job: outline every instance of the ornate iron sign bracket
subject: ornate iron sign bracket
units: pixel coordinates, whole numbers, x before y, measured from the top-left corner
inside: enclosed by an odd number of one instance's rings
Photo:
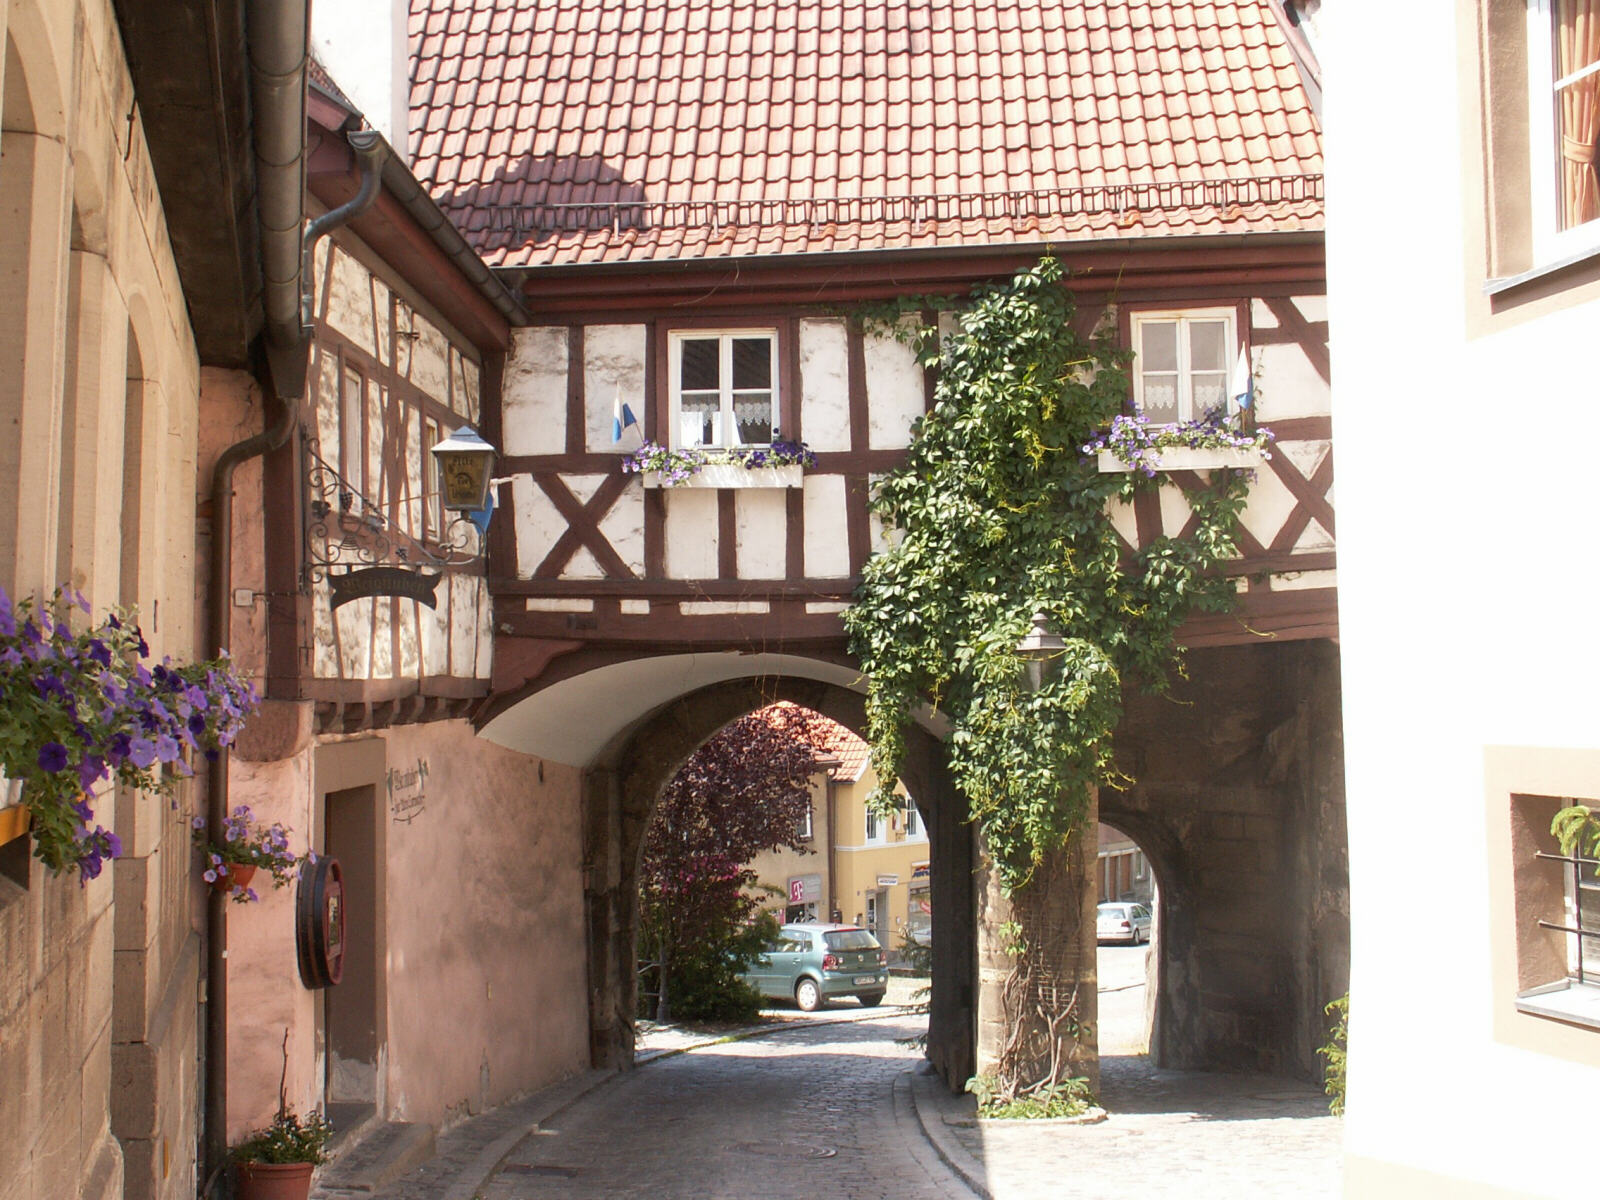
[[[393,523],[382,506],[359,491],[320,455],[318,439],[304,434],[307,499],[305,524],[303,582],[308,589],[313,582],[356,571],[380,567],[399,568],[420,573],[423,568],[454,569],[472,564],[482,559],[482,533],[468,516],[456,516],[445,526],[439,539],[424,542]],[[422,506],[422,496],[406,498],[402,504]]]

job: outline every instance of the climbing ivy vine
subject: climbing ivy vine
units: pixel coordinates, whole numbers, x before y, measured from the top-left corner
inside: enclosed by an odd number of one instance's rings
[[[886,804],[901,768],[912,711],[929,702],[953,723],[949,743],[954,780],[968,798],[1005,890],[1024,888],[1035,866],[1083,819],[1091,786],[1118,782],[1111,744],[1125,679],[1160,690],[1183,662],[1174,631],[1195,611],[1221,611],[1231,603],[1234,587],[1216,568],[1235,553],[1235,535],[1248,484],[1246,471],[1218,470],[1188,498],[1197,518],[1188,536],[1159,538],[1129,558],[1106,513],[1109,502],[1130,500],[1138,489],[1173,485],[1136,472],[1099,473],[1092,443],[1129,405],[1128,353],[1108,330],[1084,338],[1074,330],[1075,307],[1058,262],[1047,258],[1007,283],[977,291],[949,337],[924,329],[917,343],[919,358],[938,371],[934,405],[916,428],[905,464],[882,481],[873,503],[892,534],[892,548],[868,561],[856,602],[845,618],[852,649],[870,680],[866,715],[881,804]],[[1017,647],[1036,611],[1045,613],[1066,644],[1037,690],[1029,690]]]

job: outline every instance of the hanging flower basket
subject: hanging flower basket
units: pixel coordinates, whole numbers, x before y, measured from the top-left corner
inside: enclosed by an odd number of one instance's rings
[[[149,666],[150,650],[130,610],[115,610],[94,626],[83,619],[93,611],[87,600],[74,589],[62,587],[48,604],[37,605],[30,597],[14,602],[0,589],[0,771],[21,786],[21,800],[28,810],[35,855],[56,875],[77,868],[83,883],[99,875],[103,862],[121,853],[120,839],[95,820],[96,787],[109,783],[165,794],[194,772],[189,760],[197,752],[210,756],[231,742],[258,702],[253,688],[226,660],[181,664],[168,660]]]
[[[277,822],[269,826],[256,822],[250,807],[240,805],[225,819],[217,836],[207,836],[205,817],[194,817],[191,822],[193,840],[202,852],[202,878],[214,890],[225,894],[236,903],[254,902],[260,897],[251,885],[260,869],[267,870],[275,888],[282,888],[297,879],[304,863],[317,861],[315,853],[309,850],[302,856],[294,856],[288,849],[289,829]]]

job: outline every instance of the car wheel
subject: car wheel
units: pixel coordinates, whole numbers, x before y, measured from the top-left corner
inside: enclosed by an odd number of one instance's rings
[[[863,1007],[875,1007],[881,1004],[884,998],[885,992],[858,993],[858,1000]]]
[[[808,978],[802,978],[797,984],[795,990],[795,1000],[801,1011],[810,1012],[816,1011],[823,1007],[823,998],[819,985],[815,980]]]
[[[1132,944],[1135,946],[1141,945],[1144,939],[1142,930],[1135,926],[1133,934]]]

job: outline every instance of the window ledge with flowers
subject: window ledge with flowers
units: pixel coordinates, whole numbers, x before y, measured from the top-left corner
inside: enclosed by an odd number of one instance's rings
[[[803,470],[816,467],[816,457],[802,442],[776,441],[769,445],[728,448],[699,448],[671,449],[654,442],[647,442],[623,460],[623,471],[641,474],[646,488],[797,488],[803,486]]]
[[[1271,457],[1272,431],[1265,427],[1245,430],[1239,417],[1213,413],[1197,420],[1175,424],[1153,424],[1141,414],[1122,414],[1114,418],[1110,430],[1096,437],[1082,447],[1083,453],[1096,455],[1099,474],[1138,472],[1152,478],[1159,472],[1226,468],[1255,469]]]

